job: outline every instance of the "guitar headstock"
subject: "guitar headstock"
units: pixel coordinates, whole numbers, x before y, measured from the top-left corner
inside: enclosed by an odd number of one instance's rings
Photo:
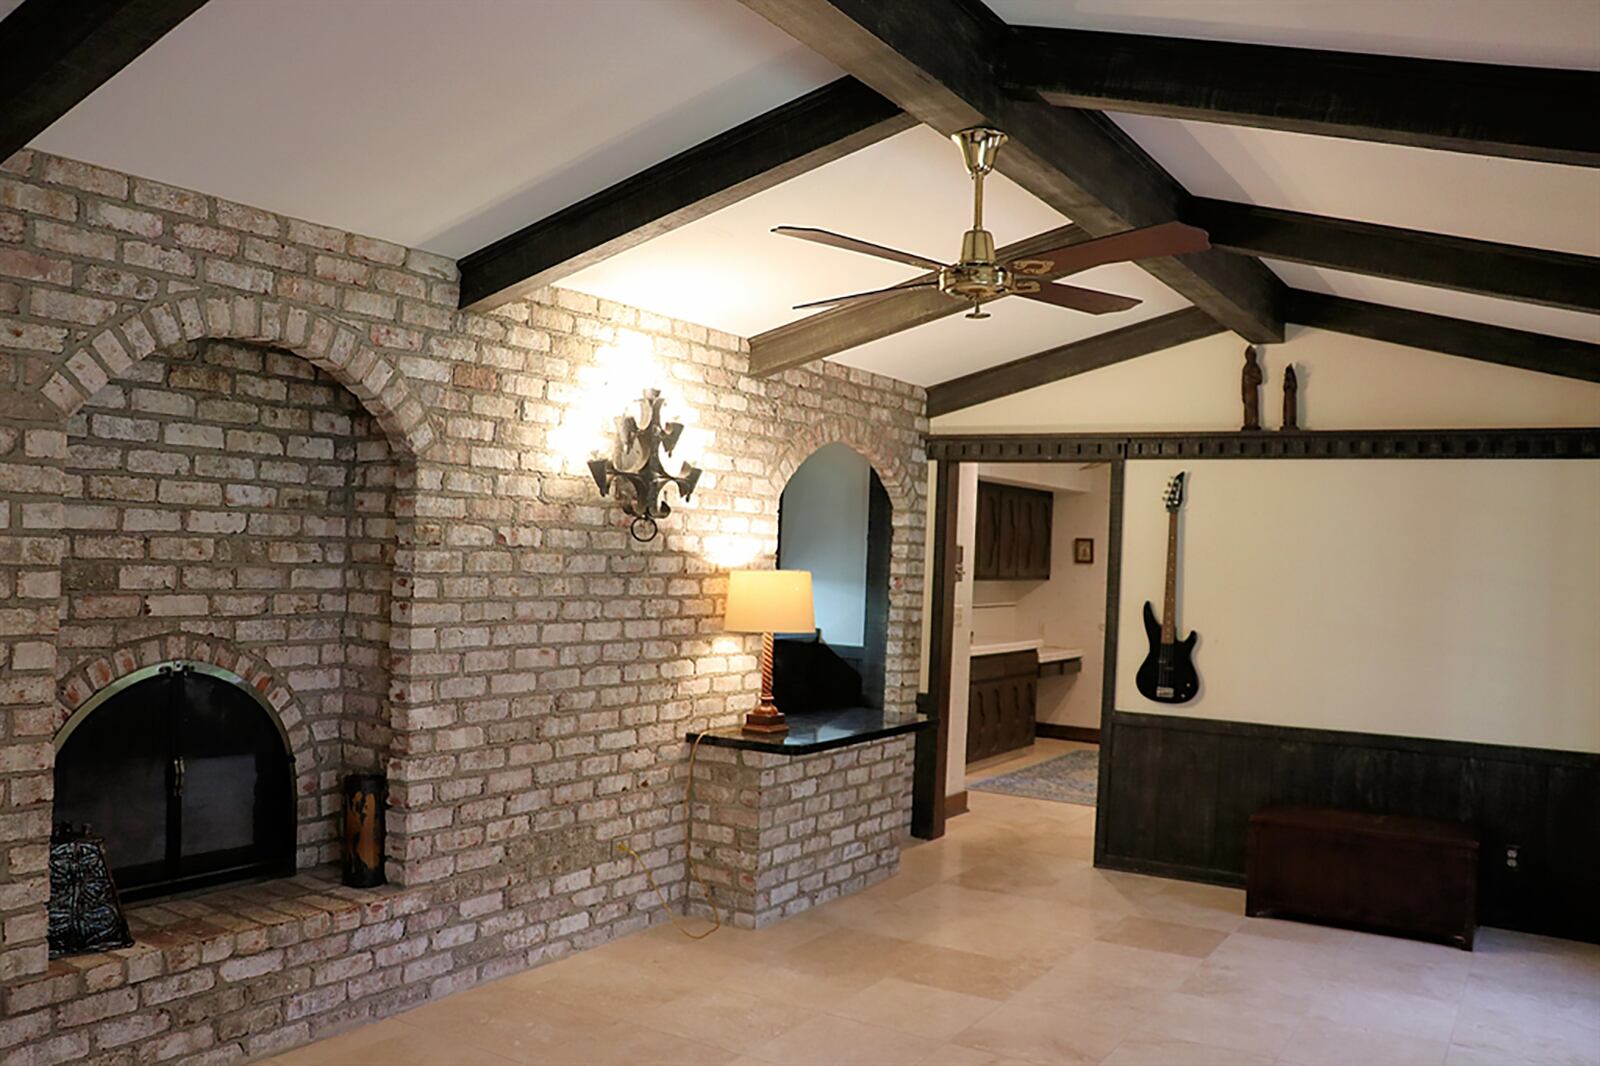
[[[1163,494],[1163,501],[1167,512],[1177,512],[1183,503],[1186,472],[1180,472],[1169,479]]]

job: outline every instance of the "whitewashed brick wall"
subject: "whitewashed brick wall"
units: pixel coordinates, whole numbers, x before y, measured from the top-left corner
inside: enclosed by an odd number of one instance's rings
[[[79,972],[45,974],[44,907],[53,736],[66,709],[165,639],[263,672],[277,703],[308,729],[328,691],[298,692],[301,663],[254,656],[239,633],[197,616],[198,601],[160,601],[174,633],[152,633],[154,612],[105,627],[63,609],[63,565],[71,586],[114,579],[81,559],[97,418],[135,418],[113,406],[141,392],[169,455],[199,456],[216,421],[188,417],[171,370],[194,352],[289,353],[346,389],[381,432],[393,471],[386,692],[371,716],[376,743],[388,742],[391,875],[452,930],[447,938],[421,930],[426,966],[401,967],[390,989],[339,979],[291,1021],[279,1007],[258,1012],[247,1034],[213,1029],[176,1045],[219,1062],[301,1039],[599,941],[660,917],[616,842],[627,840],[680,897],[684,882],[683,744],[689,723],[727,724],[755,703],[755,644],[719,632],[729,564],[769,565],[786,478],[817,446],[849,442],[875,464],[895,507],[889,655],[888,706],[911,710],[917,679],[924,518],[921,389],[827,363],[764,380],[749,377],[741,340],[560,289],[485,315],[458,312],[455,265],[449,259],[26,150],[0,165],[0,1054],[43,1026],[73,1059],[103,1050],[67,1006],[92,991]],[[570,465],[561,431],[592,400],[610,350],[643,348],[691,428],[702,487],[648,546],[629,541],[619,510]],[[159,475],[95,470],[92,476],[156,478],[157,509],[227,515],[260,499],[248,491],[216,509],[210,488],[169,486],[164,504]],[[120,589],[166,572],[116,572],[119,590],[155,602],[203,590]],[[310,405],[353,418],[339,448],[373,446],[352,407]],[[149,552],[170,530],[119,529]]]
[[[694,856],[702,877],[713,889],[731,924],[746,928],[764,927],[883,880],[897,872],[902,844],[909,827],[914,738],[905,734],[865,744],[797,757],[701,745],[697,758],[694,804]],[[697,888],[690,893],[698,911],[706,913]]]

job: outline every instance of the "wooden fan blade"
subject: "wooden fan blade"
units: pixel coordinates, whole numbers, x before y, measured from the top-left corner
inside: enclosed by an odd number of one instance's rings
[[[780,226],[773,229],[773,233],[805,240],[933,271],[941,270],[944,264],[918,255],[863,241],[822,229],[807,227]]]
[[[1027,262],[1050,262],[1050,267],[1044,272],[1053,277],[1063,276],[1105,264],[1203,251],[1210,247],[1208,235],[1204,230],[1178,222],[1169,222],[1079,243],[1029,257]]]
[[[1014,295],[1095,315],[1127,310],[1141,303],[1139,299],[1073,286],[1052,283],[1041,284],[1038,292],[1018,292]]]
[[[880,289],[840,296],[832,298],[793,305],[795,310],[835,305],[841,303],[903,291],[925,288],[937,288],[938,281],[930,280],[918,280]]]

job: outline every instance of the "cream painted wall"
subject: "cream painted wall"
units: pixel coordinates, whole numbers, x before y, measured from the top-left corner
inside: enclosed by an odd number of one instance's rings
[[[1049,644],[1081,648],[1083,656],[1079,673],[1041,677],[1037,697],[1037,721],[1099,729],[1104,661],[1107,541],[1110,510],[1110,464],[1084,471],[1090,481],[1088,493],[1058,495],[1053,518],[1052,545],[1052,578],[1044,590],[1022,601],[1024,619],[1037,619]],[[1074,563],[1073,542],[1076,537],[1091,537],[1095,543],[1093,564]]]
[[[1308,429],[1442,428],[1594,425],[1600,422],[1600,385],[1291,325],[1287,343],[1267,347],[1262,357],[1266,380],[1261,392],[1263,422],[1271,429],[1280,425],[1282,368],[1292,360],[1299,380],[1301,426]],[[1240,375],[1243,341],[1224,333],[932,419],[933,433],[961,432],[1234,430],[1241,425]]]
[[[963,554],[955,592],[954,629],[952,655],[949,745],[947,755],[946,795],[958,794],[966,789],[965,758],[968,712],[974,581],[971,575],[971,560],[974,556],[978,470],[975,464],[963,464],[960,471],[960,492],[957,540]]]
[[[1185,705],[1154,704],[1136,693],[1134,675],[1147,647],[1139,615],[1144,601],[1162,602],[1166,528],[1160,490],[1181,464],[1164,461],[1129,461],[1126,472],[1121,613],[1116,681],[1119,709],[1297,726],[1600,752],[1600,461],[1215,460],[1189,463],[1190,487],[1182,518],[1178,618],[1180,633],[1197,628],[1201,694]]]
[[[976,463],[980,480],[1050,491],[1088,492],[1094,481],[1093,472],[1080,463],[994,463]]]

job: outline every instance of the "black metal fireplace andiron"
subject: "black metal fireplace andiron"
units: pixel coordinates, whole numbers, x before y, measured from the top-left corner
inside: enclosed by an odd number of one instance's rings
[[[91,833],[86,825],[61,824],[54,829],[49,852],[50,897],[47,910],[48,916],[47,937],[50,958],[130,947],[133,942],[111,874],[103,840]]]

